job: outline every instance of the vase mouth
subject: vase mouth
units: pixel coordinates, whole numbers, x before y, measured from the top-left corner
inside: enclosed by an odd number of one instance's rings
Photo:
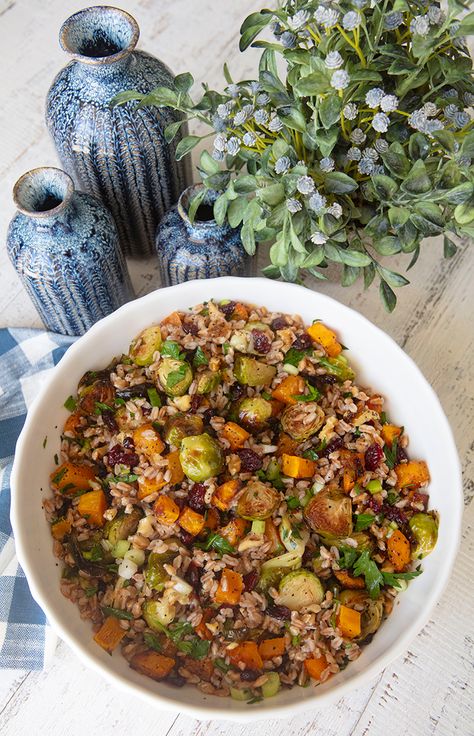
[[[70,176],[60,169],[52,167],[40,167],[27,172],[20,177],[13,188],[13,199],[18,211],[30,217],[41,218],[49,218],[58,214],[66,207],[70,200],[74,191],[74,185]]]
[[[59,37],[61,48],[74,59],[83,63],[94,65],[112,64],[128,55],[134,50],[139,38],[139,28],[137,22],[130,14],[123,10],[112,6],[91,6],[71,15],[63,24],[60,30]]]
[[[190,227],[198,227],[215,226],[216,224],[213,213],[213,206],[219,194],[213,190],[206,189],[203,184],[194,184],[183,190],[179,198],[177,207],[180,216]],[[189,216],[189,210],[192,198],[204,190],[205,192],[204,198],[198,207],[192,222]]]

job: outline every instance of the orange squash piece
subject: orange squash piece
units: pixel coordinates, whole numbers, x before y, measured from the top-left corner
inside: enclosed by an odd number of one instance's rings
[[[242,575],[228,568],[224,568],[222,572],[218,587],[215,594],[215,602],[231,605],[235,605],[239,602],[243,588],[243,580]]]
[[[342,584],[344,588],[353,589],[365,589],[365,583],[364,578],[360,577],[354,577],[347,572],[347,570],[341,570],[333,572],[338,581]]]
[[[108,616],[105,620],[100,628],[93,638],[96,643],[109,653],[111,653],[119,644],[127,632],[121,628],[119,621],[115,616]]]
[[[206,509],[205,518],[205,529],[207,530],[214,531],[218,527],[220,522],[220,518],[219,514],[217,510],[213,508]]]
[[[226,538],[229,543],[230,544],[235,547],[245,534],[247,527],[247,520],[240,518],[234,518],[224,527],[219,530],[219,534],[223,537]]]
[[[178,518],[180,514],[180,509],[173,499],[163,494],[156,499],[154,506],[154,512],[157,519],[160,523],[167,525],[172,525]]]
[[[165,445],[156,429],[155,429],[151,423],[145,423],[133,431],[133,439],[137,453],[145,455],[152,463],[156,456],[160,456],[165,448]]]
[[[282,473],[287,476],[297,479],[306,478],[311,478],[314,474],[316,470],[316,465],[314,461],[297,456],[285,454],[282,455]]]
[[[185,507],[179,517],[178,523],[183,529],[194,536],[197,536],[203,529],[205,525],[205,517],[191,509],[190,507]]]
[[[247,439],[251,436],[249,435],[251,434],[234,422],[228,421],[224,426],[222,430],[222,434],[224,438],[228,441],[232,450],[238,449],[242,447]]]
[[[155,680],[160,680],[167,676],[175,665],[175,659],[167,657],[153,650],[146,650],[135,654],[130,661],[130,667],[138,672]]]
[[[324,324],[320,322],[315,322],[312,326],[307,329],[307,333],[309,334],[312,340],[322,346],[323,348],[330,357],[336,357],[342,352],[342,345],[338,342],[336,334]]]
[[[430,481],[430,476],[427,464],[425,461],[410,461],[408,462],[397,465],[394,469],[397,476],[397,487],[402,488],[412,486],[418,487]]]
[[[290,455],[294,454],[298,446],[298,442],[289,435],[285,433],[281,433],[279,436],[277,445],[278,449],[276,455],[281,456],[285,453]]]
[[[228,510],[233,499],[241,487],[241,482],[236,479],[227,481],[219,486],[218,486],[211,499],[211,503],[222,511]]]
[[[157,492],[167,485],[166,481],[162,479],[150,478],[143,476],[138,476],[138,484],[137,499],[142,500],[147,497],[153,493]]]
[[[231,316],[231,319],[236,320],[247,320],[249,315],[248,309],[241,303],[237,303],[234,308],[234,310]]]
[[[361,614],[353,609],[343,605],[341,605],[338,612],[336,621],[338,627],[341,631],[342,636],[348,638],[354,638],[360,635],[361,631]]]
[[[168,464],[168,469],[170,472],[170,477],[169,482],[172,486],[182,482],[184,478],[184,473],[180,462],[179,455],[179,449],[169,453],[166,457]]]
[[[260,642],[258,649],[261,656],[263,660],[268,660],[274,658],[272,657],[281,656],[285,653],[286,649],[286,641],[284,637],[277,637],[279,638],[266,639]]]
[[[305,388],[305,380],[300,376],[289,375],[288,377],[284,378],[280,384],[272,391],[272,397],[283,404],[292,405],[298,403],[295,396],[304,394]]]
[[[411,550],[410,543],[406,536],[401,531],[396,529],[387,540],[387,550],[389,559],[393,566],[396,572],[402,572],[408,565],[411,559]]]
[[[401,435],[402,429],[396,425],[388,424],[384,424],[381,429],[381,435],[385,443],[390,447],[392,446],[394,440]]]
[[[181,325],[181,318],[178,312],[174,311],[162,320],[162,324],[169,324],[178,327],[182,326]]]
[[[54,539],[60,541],[70,532],[72,525],[70,521],[64,518],[57,521],[51,525],[51,532]]]
[[[64,433],[69,432],[76,434],[77,430],[81,423],[82,415],[81,413],[76,411],[71,414],[66,421],[64,425],[63,431]]]
[[[89,481],[94,480],[96,476],[96,471],[94,467],[87,465],[80,465],[69,462],[62,463],[50,476],[51,485],[54,490],[67,495],[74,495],[79,491],[84,491],[90,488]]]
[[[209,641],[213,639],[213,635],[206,625],[207,622],[211,620],[215,613],[214,609],[210,608],[206,608],[203,612],[202,618],[199,624],[195,627],[195,631],[198,636],[202,639]]]
[[[322,674],[327,667],[328,663],[325,657],[322,655],[316,658],[310,658],[305,660],[304,665],[307,673],[312,679],[319,680],[321,679]]]
[[[104,493],[102,489],[91,491],[80,496],[77,508],[79,513],[85,518],[86,518],[89,525],[103,526],[105,522],[103,516],[107,508],[107,501]]]
[[[226,650],[231,662],[237,667],[241,664],[245,665],[245,669],[259,670],[263,668],[263,661],[256,642],[252,641],[243,641],[235,647]]]

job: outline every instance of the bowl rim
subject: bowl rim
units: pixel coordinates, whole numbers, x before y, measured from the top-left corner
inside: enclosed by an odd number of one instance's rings
[[[76,654],[84,665],[92,669],[123,691],[131,692],[151,705],[167,711],[182,713],[200,720],[219,719],[241,723],[271,718],[283,718],[301,713],[306,708],[320,709],[335,702],[351,691],[366,684],[406,650],[409,644],[426,624],[449,580],[459,547],[463,507],[463,495],[461,467],[452,431],[437,395],[412,358],[398,345],[394,339],[356,310],[341,303],[331,297],[295,284],[275,282],[262,278],[221,277],[188,282],[156,290],[124,305],[95,324],[71,346],[53,369],[29,408],[26,420],[17,442],[11,477],[11,509],[10,514],[18,560],[26,576],[32,596],[45,613],[51,626]],[[344,314],[355,316],[361,326],[377,333],[377,337],[399,351],[410,368],[424,385],[430,400],[437,408],[444,438],[446,454],[452,467],[453,520],[452,525],[454,530],[446,549],[443,573],[437,576],[423,606],[397,641],[362,671],[322,692],[315,688],[313,697],[289,704],[270,703],[266,708],[239,710],[216,709],[211,705],[190,705],[184,701],[178,704],[159,693],[150,693],[144,686],[130,681],[126,676],[114,672],[88,651],[78,637],[69,633],[49,603],[48,593],[35,573],[33,565],[34,555],[29,549],[28,540],[22,530],[19,486],[22,454],[29,438],[30,428],[37,418],[44,397],[59,371],[63,371],[82,349],[84,344],[126,313],[131,304],[140,303],[144,308],[158,298],[164,301],[170,292],[182,292],[184,305],[186,292],[200,287],[204,297],[212,293],[213,284],[229,283],[233,285],[251,281],[253,290],[256,296],[273,283],[284,292],[288,292],[288,300],[282,295],[282,304],[292,304],[291,295],[305,291],[329,306],[336,304],[343,322]]]

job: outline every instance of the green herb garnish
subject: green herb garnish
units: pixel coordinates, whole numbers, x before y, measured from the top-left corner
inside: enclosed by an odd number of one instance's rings
[[[284,364],[288,364],[293,366],[298,367],[301,361],[308,353],[312,352],[312,349],[298,350],[294,348],[290,348],[284,357],[283,362]]]
[[[114,400],[114,405],[118,407],[120,406],[124,406],[126,403],[126,401],[121,397],[116,397]]]
[[[49,437],[45,436],[42,444],[44,450],[45,447],[46,448],[48,438]]]
[[[223,537],[216,532],[212,532],[203,543],[196,543],[194,546],[207,551],[213,549],[222,555],[225,554],[235,554],[235,548]]]
[[[303,457],[306,459],[313,460],[311,461],[316,461],[320,458],[319,457],[318,453],[313,449],[309,449],[303,452]]]
[[[214,665],[223,672],[226,673],[230,670],[230,666],[227,664],[223,658],[216,658],[214,661]]]
[[[103,559],[103,549],[100,543],[95,543],[90,550],[86,550],[82,551],[83,558],[89,561],[94,562],[99,561]]]
[[[128,484],[133,483],[138,480],[139,475],[133,474],[126,474],[118,476],[113,476],[107,479],[109,483],[110,482],[118,483],[119,482],[130,483]]]
[[[359,532],[364,530],[371,526],[371,525],[375,520],[375,516],[372,514],[364,514],[362,513],[357,515],[356,516],[355,532]]]
[[[149,401],[152,407],[161,407],[162,405],[161,399],[156,388],[152,387],[147,390],[147,393]]]
[[[160,653],[161,653],[163,648],[158,638],[153,634],[149,632],[145,632],[143,636],[144,642],[152,649]]]
[[[75,410],[76,406],[76,401],[72,395],[70,395],[66,400],[64,403],[64,407],[69,411],[72,412]]]
[[[224,355],[227,355],[231,347],[230,343],[226,342],[224,344],[223,342],[222,348]]]
[[[291,510],[297,509],[301,507],[300,499],[295,496],[290,496],[290,497],[286,499],[287,507]]]
[[[67,468],[63,468],[57,472],[51,479],[53,484],[59,484],[59,483],[66,473],[67,472]]]
[[[109,606],[101,606],[102,612],[107,616],[112,616],[118,619],[125,620],[132,620],[133,616],[130,612],[120,609]]]
[[[301,403],[305,402],[318,401],[321,397],[321,392],[317,388],[313,386],[308,382],[306,382],[308,393],[303,395],[294,395],[293,397],[296,401]]]
[[[55,453],[54,457],[54,461],[56,466],[59,465],[59,458],[57,453]]]
[[[103,411],[107,411],[112,412],[115,410],[112,407],[105,403],[101,402],[95,402],[95,413],[96,415],[100,415]]]
[[[87,598],[91,598],[92,597],[97,593],[98,589],[98,587],[89,587],[85,589],[85,594]]]
[[[380,593],[380,588],[384,583],[384,577],[374,561],[370,559],[369,552],[365,549],[358,558],[353,567],[353,571],[356,576],[363,575],[365,579],[365,584],[371,598],[377,598]]]
[[[175,370],[170,372],[166,380],[166,384],[168,388],[172,388],[178,384],[186,377],[188,368],[186,364],[183,364]]]
[[[196,367],[209,364],[209,361],[205,353],[200,346],[198,346],[195,352],[195,354],[193,358],[193,365]]]
[[[383,449],[385,456],[385,461],[389,469],[393,469],[397,463],[396,461],[397,457],[398,441],[398,436],[393,440],[391,448],[386,444]]]
[[[161,356],[167,356],[177,360],[182,360],[185,356],[181,351],[181,347],[178,342],[166,340],[162,345],[160,349]]]
[[[400,588],[399,581],[402,580],[410,580],[420,575],[422,571],[419,567],[414,571],[402,573],[394,573],[382,572],[384,584],[393,587]]]
[[[340,550],[340,554],[338,564],[341,569],[348,569],[352,567],[356,561],[358,556],[357,552],[354,548],[346,546],[342,546]]]

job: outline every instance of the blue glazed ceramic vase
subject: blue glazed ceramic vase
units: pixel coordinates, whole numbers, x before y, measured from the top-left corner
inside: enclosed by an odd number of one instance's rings
[[[127,269],[119,245],[117,230],[109,212],[94,196],[74,190],[72,179],[64,172],[55,168],[37,168],[23,175],[14,186],[14,199],[18,212],[10,223],[7,239],[8,254],[27,291],[46,327],[52,331],[72,335],[81,335],[97,321],[134,297]]]
[[[172,285],[190,280],[226,276],[251,276],[251,260],[245,251],[241,241],[239,228],[234,229],[226,222],[219,226],[213,218],[213,206],[218,194],[211,190],[207,190],[203,201],[198,208],[193,223],[188,214],[190,202],[195,194],[202,189],[204,185],[196,185],[186,189],[180,196],[177,206],[173,207],[165,216],[158,227],[155,242],[157,255],[159,259],[162,285]]]
[[[72,176],[78,187],[99,197],[112,213],[116,222],[123,252],[136,258],[152,255],[154,235],[159,220],[174,203],[187,183],[187,164],[175,161],[175,149],[182,132],[168,145],[163,133],[167,125],[180,119],[180,114],[168,108],[147,107],[137,111],[135,101],[119,107],[111,107],[110,102],[115,95],[128,89],[146,94],[157,86],[172,86],[173,76],[163,63],[146,53],[134,50],[139,36],[138,24],[127,12],[113,7],[98,6],[87,8],[71,16],[63,25],[60,32],[60,45],[73,59],[56,77],[47,95],[46,119],[64,169]]]

